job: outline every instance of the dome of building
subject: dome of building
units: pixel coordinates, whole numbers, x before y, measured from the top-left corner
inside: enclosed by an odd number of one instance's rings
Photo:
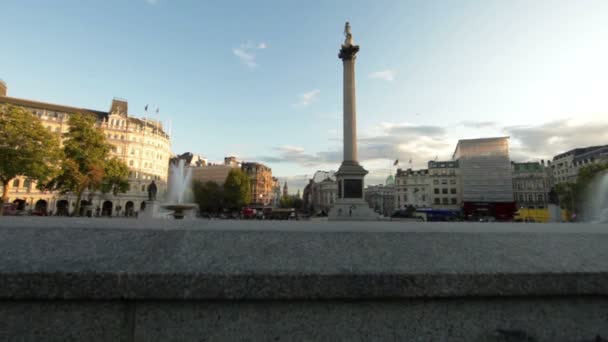
[[[387,186],[394,185],[395,181],[393,175],[389,175],[386,179],[385,184]]]

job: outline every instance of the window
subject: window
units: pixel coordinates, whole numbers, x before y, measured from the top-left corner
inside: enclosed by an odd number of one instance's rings
[[[18,188],[20,185],[20,181],[19,179],[15,179],[13,182],[13,186],[14,188]]]
[[[130,160],[129,162],[129,166],[134,166],[134,164],[133,160]]]
[[[442,185],[447,185],[448,183],[447,179],[442,179],[441,182]]]
[[[145,192],[145,185],[141,185],[141,191],[144,192]]]
[[[537,197],[537,201],[540,202],[544,202],[544,195],[542,194],[538,194]]]
[[[451,188],[450,191],[451,194],[457,194],[457,189],[455,188]]]
[[[455,198],[451,198],[451,203],[452,205],[456,205],[457,203],[457,199]]]
[[[448,198],[443,198],[442,200],[442,204],[446,205],[450,203],[449,202]]]
[[[434,188],[434,192],[435,194],[439,194],[440,192],[439,188]]]
[[[434,185],[439,185],[439,180],[435,179],[433,182]]]
[[[533,196],[532,194],[528,194],[528,200],[529,202],[533,202],[534,201]]]
[[[455,185],[456,183],[456,179],[451,179],[450,182],[451,185]]]
[[[442,188],[442,194],[448,194],[448,189],[446,188]]]
[[[407,196],[407,194],[404,194],[403,197],[403,201],[406,202],[408,201]]]
[[[440,200],[439,198],[435,198],[434,200],[434,204],[439,205],[440,203],[441,205]]]

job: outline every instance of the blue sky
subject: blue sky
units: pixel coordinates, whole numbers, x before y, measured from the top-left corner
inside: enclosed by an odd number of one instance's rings
[[[448,158],[459,138],[511,135],[512,159],[531,160],[550,157],[555,153],[582,145],[608,143],[608,92],[608,1],[278,1],[197,1],[175,0],[57,1],[0,0],[0,18],[4,26],[0,57],[0,76],[9,86],[9,96],[107,110],[113,97],[127,98],[131,115],[143,116],[143,106],[160,107],[160,120],[172,120],[173,152],[192,151],[219,162],[226,154],[263,162],[297,188],[318,169],[337,169],[341,160],[341,62],[337,57],[345,20],[351,22],[355,42],[362,46],[357,59],[357,95],[360,160],[370,172],[370,184],[388,176],[390,160],[400,159],[402,167],[423,167],[430,158]]]

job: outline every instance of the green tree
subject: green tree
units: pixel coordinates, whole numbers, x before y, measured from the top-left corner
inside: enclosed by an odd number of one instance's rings
[[[96,126],[96,117],[89,115],[75,114],[70,116],[68,123],[69,131],[64,135],[63,159],[61,165],[61,173],[49,183],[47,187],[53,190],[58,190],[62,193],[73,192],[76,196],[76,203],[72,214],[79,213],[82,196],[85,190],[94,191],[99,190],[117,192],[124,192],[127,188],[123,181],[124,169],[120,162],[109,159],[109,153],[111,145],[107,143],[106,138],[101,129]],[[108,178],[106,178],[106,171],[109,171]]]
[[[110,192],[114,195],[118,195],[120,193],[124,193],[128,191],[130,186],[128,179],[129,175],[129,170],[127,165],[123,161],[116,158],[111,158],[104,163],[104,173],[100,187],[100,191],[105,194]]]
[[[280,201],[279,206],[284,209],[291,208],[293,207],[293,198],[290,196],[283,196]]]
[[[251,202],[251,190],[249,177],[241,170],[233,168],[229,173],[224,184],[224,203],[227,208],[234,209],[238,209]]]
[[[21,175],[37,182],[38,186],[42,186],[56,174],[59,170],[57,161],[61,159],[58,137],[44,128],[39,118],[24,108],[9,106],[0,106],[0,180],[3,186],[3,194],[0,203],[0,216],[2,212],[2,204],[8,201],[9,184],[16,176]]]
[[[222,207],[223,196],[222,189],[216,182],[210,181],[203,183],[199,181],[194,181],[192,187],[195,201],[199,206],[201,212],[217,213]]]
[[[283,196],[280,201],[279,206],[281,208],[288,209],[292,208],[298,210],[302,209],[303,204],[303,200],[296,195],[297,196]]]

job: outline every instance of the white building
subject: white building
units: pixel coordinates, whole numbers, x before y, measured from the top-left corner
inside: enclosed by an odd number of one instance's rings
[[[443,209],[458,210],[462,204],[462,183],[460,175],[459,165],[458,161],[429,161],[428,166],[431,188],[430,192],[431,200],[431,206],[435,209]]]
[[[113,146],[110,155],[124,161],[129,168],[129,178],[130,188],[126,193],[115,196],[111,194],[102,194],[98,192],[84,193],[81,202],[81,210],[88,206],[101,215],[114,216],[132,215],[145,208],[145,202],[148,198],[147,187],[154,179],[158,189],[157,197],[162,198],[166,192],[169,160],[171,156],[169,135],[164,131],[162,123],[153,120],[136,118],[129,115],[127,101],[123,99],[113,99],[109,111],[99,111],[10,97],[6,96],[6,85],[0,87],[0,105],[11,105],[27,109],[40,119],[43,126],[61,138],[63,133],[69,132],[68,120],[70,116],[76,113],[93,116],[109,142]],[[61,194],[57,192],[42,191],[38,190],[35,183],[23,177],[18,177],[9,184],[9,201],[17,204],[18,210],[35,211],[60,215],[65,215],[75,207],[76,196],[72,194]]]
[[[601,162],[608,162],[608,145],[603,145],[601,146],[596,146],[574,149],[554,156],[551,166],[553,171],[553,179],[556,184],[576,182],[579,170],[583,167],[590,164]]]
[[[431,203],[431,199],[430,194],[431,190],[431,181],[428,169],[416,170],[408,169],[406,170],[398,169],[395,178],[395,202],[394,206],[395,210],[401,210],[406,208],[411,205],[416,208],[428,208]]]

